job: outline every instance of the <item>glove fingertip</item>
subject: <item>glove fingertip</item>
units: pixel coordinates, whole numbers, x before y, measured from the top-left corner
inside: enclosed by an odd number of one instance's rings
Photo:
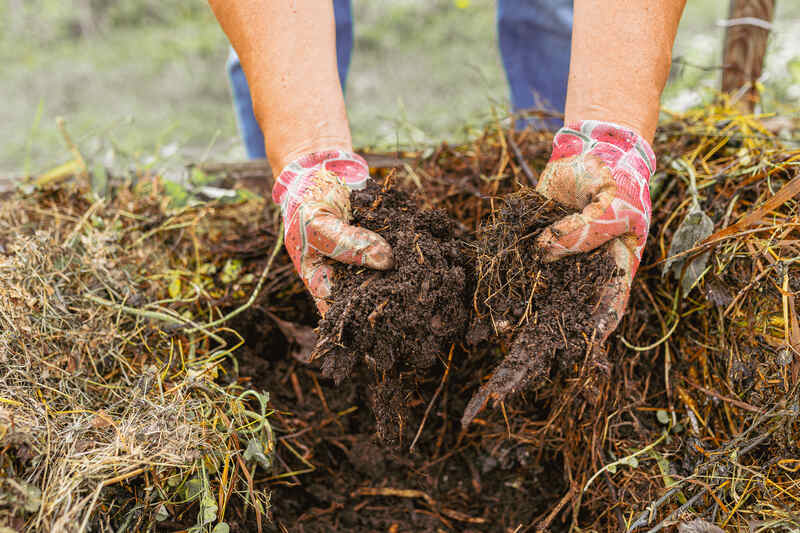
[[[559,243],[558,239],[550,227],[544,229],[541,235],[536,240],[537,245],[542,252],[542,260],[545,262],[553,262],[569,254],[568,251]]]
[[[386,270],[391,269],[394,265],[394,258],[392,250],[389,244],[382,238],[378,236],[374,243],[369,246],[364,253],[364,263],[367,267],[378,270]]]

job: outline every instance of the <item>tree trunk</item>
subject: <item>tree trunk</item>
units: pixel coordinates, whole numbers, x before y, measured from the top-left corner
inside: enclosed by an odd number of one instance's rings
[[[752,112],[758,100],[758,92],[756,88],[756,81],[761,75],[770,30],[768,28],[773,18],[775,7],[775,0],[731,0],[729,18],[725,38],[723,61],[722,92],[735,93],[741,96],[739,103],[745,109]],[[759,20],[764,22],[759,26]]]

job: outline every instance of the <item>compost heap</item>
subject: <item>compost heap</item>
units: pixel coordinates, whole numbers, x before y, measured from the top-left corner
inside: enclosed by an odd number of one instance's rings
[[[235,201],[167,202],[158,177],[141,174],[101,202],[91,196],[85,176],[14,197],[14,208],[3,210],[0,237],[3,272],[18,272],[1,290],[29,307],[13,315],[4,301],[0,406],[1,483],[0,524],[49,532],[63,515],[84,519],[98,530],[156,524],[166,532],[194,526],[301,531],[508,531],[590,529],[601,531],[655,531],[697,518],[730,530],[791,530],[798,527],[800,456],[797,421],[800,335],[795,298],[800,288],[799,151],[785,146],[755,118],[719,105],[664,121],[655,139],[659,167],[651,186],[654,222],[626,315],[601,354],[608,365],[598,374],[598,355],[573,356],[544,365],[536,383],[487,406],[464,428],[460,421],[470,398],[487,382],[514,342],[491,334],[475,345],[438,336],[419,364],[404,364],[401,350],[385,368],[358,358],[338,385],[323,376],[323,357],[307,363],[316,344],[316,313],[279,245],[276,211],[245,195]],[[410,195],[422,210],[440,209],[455,222],[437,238],[478,242],[501,212],[503,195],[533,185],[550,152],[549,134],[490,127],[469,145],[442,146],[395,174],[394,186]],[[395,388],[404,413],[391,444],[381,440],[374,410],[375,391]],[[12,334],[7,317],[28,321]],[[455,258],[440,257],[451,269],[460,266]],[[223,172],[215,186],[233,186]],[[375,169],[380,185],[387,172]]]

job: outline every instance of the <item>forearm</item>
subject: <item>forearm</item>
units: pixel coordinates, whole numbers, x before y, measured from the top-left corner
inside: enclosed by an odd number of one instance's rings
[[[266,154],[276,174],[293,160],[306,153],[328,149],[352,151],[351,139],[337,70],[335,46],[335,27],[332,3],[314,0],[209,0],[212,9],[240,58],[251,92],[255,114],[266,140]]]
[[[658,121],[659,101],[669,73],[672,47],[685,0],[575,0],[570,72],[565,113],[566,123],[582,120],[598,120],[616,123],[634,130],[651,143]]]

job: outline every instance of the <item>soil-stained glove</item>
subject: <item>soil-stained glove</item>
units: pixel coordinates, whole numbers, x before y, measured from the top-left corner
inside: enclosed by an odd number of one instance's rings
[[[582,211],[555,222],[540,235],[538,243],[545,251],[548,259],[554,260],[567,255],[589,251],[607,243],[609,251],[623,274],[603,291],[596,315],[600,342],[604,341],[617,326],[627,304],[633,277],[638,267],[648,233],[651,214],[649,183],[655,169],[656,159],[649,143],[634,131],[612,123],[593,121],[582,121],[563,128],[555,134],[551,157],[538,182],[537,191],[546,197]]]
[[[285,226],[285,245],[297,271],[314,299],[323,317],[329,306],[325,300],[331,293],[332,266],[326,261],[325,257],[338,261],[383,270],[393,267],[392,250],[388,243],[376,233],[350,225],[350,191],[364,188],[369,178],[369,168],[364,158],[338,149],[307,154],[287,165],[276,179],[272,192],[273,200],[280,205]]]

